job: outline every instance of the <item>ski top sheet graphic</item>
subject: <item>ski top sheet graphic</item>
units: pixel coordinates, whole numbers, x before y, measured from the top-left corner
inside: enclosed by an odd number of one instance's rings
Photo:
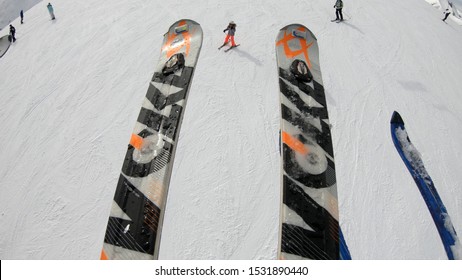
[[[176,144],[191,82],[202,44],[202,30],[199,24],[191,20],[184,19],[175,22],[164,36],[160,58],[151,81],[133,132],[128,147],[117,186],[105,236],[101,259],[158,259],[163,218]]]
[[[390,124],[392,139],[397,150],[404,163],[411,174],[431,214],[440,236],[447,255],[449,260],[462,259],[462,249],[452,222],[431,178],[427,172],[424,165],[420,154],[410,140],[406,131],[403,119],[398,112],[394,112],[391,119]]]
[[[0,38],[0,59],[6,53],[9,48],[11,43],[8,39],[8,36],[10,35],[6,35]]]
[[[282,201],[279,250],[279,259],[339,259],[339,233],[337,191],[333,150],[325,96],[320,69],[317,39],[309,29],[299,24],[292,24],[281,29],[277,36],[276,43],[276,52],[279,76],[281,111],[281,117]]]
[[[340,259],[343,260],[352,260],[352,258],[348,247],[342,232],[341,228],[339,228],[339,235],[340,233],[339,239],[339,243]]]

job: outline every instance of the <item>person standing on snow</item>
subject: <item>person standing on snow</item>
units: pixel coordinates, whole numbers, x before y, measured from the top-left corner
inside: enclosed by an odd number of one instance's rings
[[[24,16],[23,10],[20,11],[21,24],[23,24],[23,20]]]
[[[52,20],[55,20],[55,17],[53,7],[51,4],[52,3],[48,3],[47,7]]]
[[[444,19],[441,20],[444,21],[445,23],[445,21],[451,13],[449,9],[450,8],[446,8],[445,12],[444,10],[444,15],[445,15]]]
[[[14,25],[13,27],[10,23],[10,38],[11,36],[10,42],[15,42],[16,40],[15,35],[15,31],[16,31],[14,27]]]
[[[231,21],[228,26],[223,32],[228,32],[224,42],[223,45],[223,46],[226,45],[231,39],[232,47],[236,47],[235,40],[234,42],[234,37],[236,29],[236,24],[233,22],[235,21]]]
[[[337,0],[334,6],[335,9],[336,7],[336,20],[343,21],[343,16],[342,12],[343,6],[343,1],[341,0]]]

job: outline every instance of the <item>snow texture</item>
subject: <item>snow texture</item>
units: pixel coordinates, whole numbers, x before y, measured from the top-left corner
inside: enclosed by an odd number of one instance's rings
[[[455,242],[454,241],[455,244],[451,246],[451,250],[454,256],[455,261],[456,260],[462,260],[462,246],[454,229],[453,226],[450,216],[448,214],[444,213],[443,215],[443,219],[445,222],[444,226],[451,234]]]
[[[181,1],[101,0],[71,1],[52,1],[57,19],[51,22],[44,1],[27,11],[25,25],[14,19],[18,40],[0,60],[0,159],[0,259],[99,259],[113,196],[127,146],[160,51],[163,35],[171,24],[182,18],[189,18],[200,23],[204,31],[204,42],[186,107],[170,185],[160,250],[160,259],[276,259],[280,207],[279,90],[275,56],[275,37],[281,27],[297,22],[308,27],[318,37],[321,67],[332,128],[338,185],[340,223],[353,259],[446,259],[445,251],[426,206],[394,147],[389,135],[389,116],[395,110],[402,114],[432,178],[458,232],[462,232],[462,191],[460,184],[462,129],[461,66],[462,28],[452,20],[442,23],[442,12],[421,0],[345,0],[344,14],[347,21],[335,24],[330,21],[335,16],[334,1],[226,0]],[[227,53],[217,50],[224,38],[222,31],[231,19],[237,23],[236,42],[242,46]],[[9,32],[3,28],[0,37]]]
[[[27,10],[29,9],[41,1],[42,0],[0,0],[0,30],[5,27],[14,20],[20,15],[20,11],[23,10],[24,14],[24,22],[27,22]]]

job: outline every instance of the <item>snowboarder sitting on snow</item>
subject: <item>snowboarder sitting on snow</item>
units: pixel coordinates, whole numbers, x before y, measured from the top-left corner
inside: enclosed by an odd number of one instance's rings
[[[47,7],[52,20],[55,20],[54,10],[52,5],[50,4],[52,3],[48,3]]]
[[[16,40],[15,35],[15,31],[16,31],[14,27],[10,24],[10,34],[9,38],[10,42],[15,42]]]
[[[337,0],[334,6],[335,9],[336,7],[336,20],[343,21],[343,13],[342,15],[343,1],[341,0]]]
[[[445,23],[445,21],[451,13],[449,9],[450,8],[446,8],[446,10],[444,12],[445,16],[444,19],[441,20],[444,21]]]
[[[236,29],[236,24],[233,22],[235,21],[231,21],[226,29],[222,31],[224,32],[228,31],[228,32],[223,45],[226,45],[231,39],[232,47],[236,47],[235,40],[234,42],[234,37]]]

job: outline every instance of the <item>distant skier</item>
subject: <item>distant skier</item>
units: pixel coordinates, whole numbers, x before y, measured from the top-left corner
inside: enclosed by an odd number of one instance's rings
[[[334,6],[335,9],[336,7],[336,21],[343,21],[343,16],[342,12],[343,6],[343,1],[341,0],[337,0]]]
[[[16,40],[15,35],[15,31],[16,33],[15,27],[10,24],[10,30],[9,41],[11,42],[15,42]]]
[[[52,20],[55,20],[55,17],[53,7],[51,4],[52,3],[48,3],[47,7]]]
[[[24,16],[23,10],[20,11],[21,24],[23,24],[23,20]]]
[[[445,12],[444,10],[444,15],[445,15],[444,19],[441,20],[444,22],[445,22],[445,21],[451,13],[449,8],[446,8]]]
[[[223,45],[223,46],[227,44],[230,40],[232,45],[231,47],[236,47],[237,45],[235,44],[234,37],[236,29],[236,24],[233,22],[235,21],[231,21],[226,29],[223,30],[223,32],[228,32],[224,42]]]

